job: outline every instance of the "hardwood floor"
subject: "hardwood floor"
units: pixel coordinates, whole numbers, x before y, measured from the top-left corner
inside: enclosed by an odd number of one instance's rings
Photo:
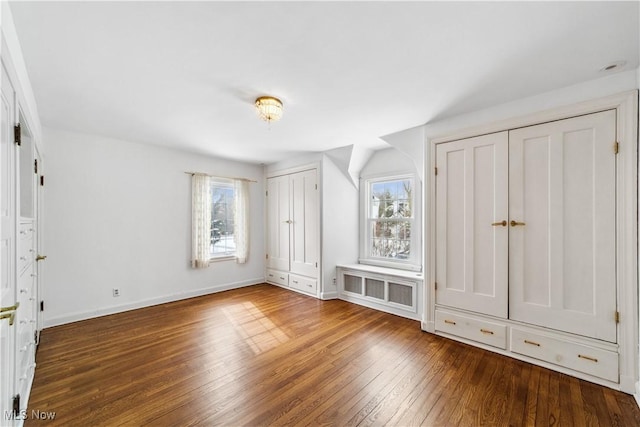
[[[25,426],[50,425],[78,426],[121,425],[185,426],[192,425],[390,425],[394,426],[557,425],[640,425],[640,410],[631,396],[545,369],[422,332],[419,323],[341,301],[321,301],[268,285],[260,285],[74,323],[44,330],[37,356],[37,369],[28,411],[55,412],[54,421],[27,420]]]

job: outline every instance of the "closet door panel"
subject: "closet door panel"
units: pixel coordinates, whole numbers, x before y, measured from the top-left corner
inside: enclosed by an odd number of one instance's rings
[[[507,318],[507,304],[508,228],[501,222],[507,220],[508,168],[507,133],[503,132],[438,145],[436,149],[436,160],[438,171],[436,178],[436,304]]]
[[[510,220],[524,223],[510,227],[509,239],[510,257],[510,318],[529,323],[613,342],[617,341],[614,316],[616,309],[616,229],[615,202],[616,158],[613,148],[616,118],[614,110],[600,113],[514,130],[509,133],[509,155],[510,159],[509,180],[509,204]]]
[[[297,173],[291,175],[291,205],[292,231],[291,272],[313,277],[317,276],[319,252],[319,201],[317,187],[317,174],[316,169]]]
[[[289,270],[290,238],[290,216],[289,176],[281,176],[267,179],[267,226],[268,258],[267,263],[269,268],[287,271]]]

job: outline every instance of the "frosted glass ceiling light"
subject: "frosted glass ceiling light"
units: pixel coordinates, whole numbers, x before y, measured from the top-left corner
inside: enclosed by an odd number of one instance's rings
[[[277,121],[281,119],[283,110],[283,106],[282,102],[278,99],[274,97],[268,96],[263,96],[256,99],[255,104],[259,117],[265,121],[269,123]]]

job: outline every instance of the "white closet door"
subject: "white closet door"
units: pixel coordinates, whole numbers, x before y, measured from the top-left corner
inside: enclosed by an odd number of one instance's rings
[[[16,233],[16,190],[15,186],[16,162],[16,150],[13,137],[15,120],[14,107],[14,98],[15,94],[11,83],[3,66],[2,73],[0,100],[0,116],[1,120],[0,137],[0,307],[6,308],[12,306],[17,302],[16,287],[15,257],[16,247],[15,237]],[[11,414],[13,409],[12,399],[16,392],[15,373],[20,370],[16,365],[15,357],[17,352],[15,339],[18,322],[14,318],[14,324],[10,326],[10,318],[2,318],[0,322],[0,409],[1,425],[14,426],[14,421],[6,418],[4,414]],[[2,314],[11,314],[6,312]]]
[[[312,170],[291,174],[291,204],[292,231],[291,272],[316,278],[318,269],[319,241],[319,200],[317,186],[317,170]]]
[[[290,240],[290,209],[289,176],[280,176],[267,179],[267,226],[268,258],[267,263],[269,268],[287,271],[289,270]]]
[[[438,145],[436,149],[437,174],[436,179],[436,303],[506,318],[508,306],[508,228],[506,224],[508,217],[508,132],[502,132]]]
[[[613,342],[616,342],[616,324],[614,318],[616,307],[616,156],[613,149],[616,136],[616,121],[615,110],[598,113],[529,127],[511,131],[509,135],[510,178],[509,197],[510,220],[524,224],[510,226],[510,266],[510,318],[529,323]]]

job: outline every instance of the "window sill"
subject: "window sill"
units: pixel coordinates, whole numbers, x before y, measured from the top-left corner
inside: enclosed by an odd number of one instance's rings
[[[375,266],[392,269],[399,270],[404,270],[408,271],[421,272],[422,270],[421,266],[409,263],[410,262],[399,262],[387,261],[375,259],[370,259],[362,258],[358,260],[359,264],[366,265]]]
[[[336,267],[357,271],[361,271],[371,273],[383,274],[389,276],[401,277],[407,279],[416,279],[422,281],[423,277],[422,273],[417,271],[410,271],[402,269],[395,268],[370,265],[361,263],[357,264],[340,264]]]
[[[236,256],[234,255],[227,255],[223,256],[211,257],[209,260],[210,263],[228,261],[232,261],[236,260]]]

